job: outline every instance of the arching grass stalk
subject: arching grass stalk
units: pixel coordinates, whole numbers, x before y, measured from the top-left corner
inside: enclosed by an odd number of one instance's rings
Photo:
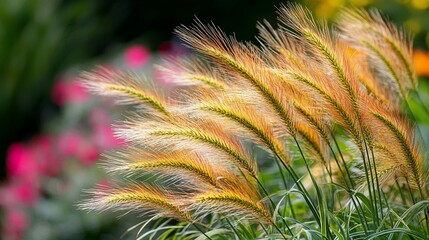
[[[293,204],[292,205],[292,201],[289,194],[287,197],[287,200],[290,207],[292,217],[295,219],[296,219],[296,216]],[[286,211],[286,208],[285,209]]]
[[[274,210],[276,207],[276,205],[275,204],[269,195],[269,194],[266,190],[263,185],[259,180],[257,176],[255,176],[252,174],[251,176],[256,180],[258,184],[261,188],[268,199],[269,199],[270,203],[270,207],[271,205]],[[276,221],[271,221],[272,224],[278,232],[282,235],[284,239],[287,239],[282,232],[275,222]],[[289,227],[285,220],[281,217],[282,220],[284,224],[292,236],[294,236],[293,232],[292,231]],[[248,181],[244,174],[240,169],[240,171],[242,174],[246,179]],[[280,214],[280,210],[278,213]]]
[[[358,216],[364,226],[365,233],[368,223],[366,222],[366,218],[363,218],[361,214],[365,215],[362,207],[359,201],[357,203],[356,201],[352,193],[351,194],[351,189],[354,189],[353,179],[352,178],[349,171],[345,161],[341,152],[341,150],[334,135],[332,135],[332,137],[339,152],[342,162],[343,165],[346,170],[347,175],[347,179],[345,176],[340,163],[333,149],[331,144],[329,142],[327,143],[329,148],[333,155],[335,161],[339,169],[341,175],[345,182],[346,186],[346,191],[350,197],[351,200],[356,209]],[[350,184],[351,186],[348,185]]]
[[[429,111],[424,103],[421,98],[419,91],[415,91],[415,93],[419,102],[420,106],[422,106],[427,116],[429,117]]]
[[[346,162],[342,153],[341,147],[340,147],[336,138],[331,131],[331,136],[338,151],[343,164],[346,171],[347,175],[350,180],[351,188],[349,188],[348,193],[349,194],[353,204],[356,207],[358,216],[363,226],[365,234],[368,234],[367,229],[368,231],[368,224],[367,219],[366,219],[364,210],[359,200],[355,200],[355,195],[350,192],[351,189],[355,189],[355,185],[350,173],[349,168],[346,163]],[[361,211],[362,215],[360,213]]]
[[[246,239],[242,238],[241,233],[240,235],[236,229],[229,220],[230,219],[226,218],[225,219],[232,230],[240,240],[244,240]]]
[[[288,188],[286,179],[281,166],[279,163],[279,160],[281,163],[281,159],[278,159],[278,156],[275,156],[275,161],[281,176],[285,190],[285,192]],[[284,201],[283,216],[281,213],[280,215],[285,225],[291,233],[292,236],[294,236],[293,232],[291,230],[287,224],[284,219],[285,214],[286,216],[287,203],[288,202]],[[295,218],[297,218],[296,217],[293,204],[292,205],[290,197],[288,194],[287,199],[288,200],[290,207],[292,216]],[[279,212],[280,214],[280,209]]]
[[[401,187],[396,176],[394,177],[395,181],[395,185],[396,185],[400,196],[403,204],[405,206],[407,203],[405,195],[401,189],[404,187]]]
[[[286,237],[274,221],[273,220],[272,224],[274,227],[285,240],[289,238],[286,238]],[[288,226],[288,228],[290,232],[292,235],[293,238],[294,236],[294,235],[290,229],[289,228]]]
[[[386,214],[389,218],[390,222],[390,225],[393,229],[394,224],[394,220],[391,213],[392,209],[390,206],[390,204],[386,196],[386,195],[382,189],[382,191],[383,199],[387,208]]]
[[[270,205],[271,210],[277,209],[276,208],[276,206],[274,202],[271,198],[269,194],[266,190],[265,188],[258,178],[258,177],[252,174],[250,175],[255,179],[257,183],[260,187],[268,199],[269,199]],[[283,217],[282,218],[281,216],[282,221],[292,236],[294,236],[293,232],[291,230],[286,222]],[[283,234],[274,221],[272,223],[277,230],[279,230],[279,233],[283,235]],[[244,174],[240,168],[240,172],[242,175],[246,180],[247,181],[249,181],[246,176],[245,173]],[[281,215],[280,211],[277,212],[282,216]]]
[[[385,125],[395,136],[398,142],[401,146],[402,151],[404,152],[406,161],[407,161],[411,168],[413,180],[417,186],[418,191],[420,195],[420,199],[424,199],[425,197],[422,186],[424,181],[422,178],[421,170],[419,167],[419,163],[413,153],[412,147],[408,143],[407,138],[395,124],[390,120],[386,118],[379,114],[375,113],[376,114],[372,114]],[[428,233],[429,231],[429,223],[428,212],[425,208],[424,212],[427,228]],[[415,119],[413,115],[411,111],[411,115],[415,122]],[[408,108],[410,107],[406,101],[403,101],[407,104]],[[421,134],[419,127],[418,129]],[[423,141],[423,136],[421,135]]]
[[[272,199],[270,197],[268,192],[267,192],[262,184],[257,177],[254,177],[258,184],[264,192],[265,196],[266,195],[270,202],[274,210],[275,208],[276,210],[276,206]],[[289,232],[290,232],[291,236],[294,236],[294,234],[287,223],[283,217],[281,217],[282,221],[286,227]],[[274,226],[279,232],[279,233],[283,235],[281,231],[275,223]],[[280,215],[281,216],[280,210],[278,210],[278,212]]]
[[[368,223],[365,216],[365,212],[360,202],[355,200],[355,196],[348,189],[348,194],[349,194],[354,206],[357,208],[357,213],[359,218],[364,226],[365,235],[369,233],[367,231],[368,227]],[[353,179],[351,176],[349,169],[345,160],[339,144],[338,143],[336,137],[331,133],[332,138],[334,141],[335,145],[337,148],[340,155],[341,159],[343,165],[346,170],[347,175],[350,180],[351,188],[349,189],[355,189],[355,187]],[[358,212],[361,211],[362,215]]]
[[[410,185],[409,181],[407,177],[405,177],[406,182],[408,191],[413,204],[416,204],[416,199],[415,201],[414,194],[412,193],[412,189]]]
[[[328,214],[326,213],[327,209],[326,203],[326,199],[324,196],[323,191],[321,191],[319,186],[314,178],[313,174],[312,174],[305,156],[297,139],[294,136],[294,140],[303,159],[307,170],[315,188],[316,188],[318,202],[319,204],[319,210],[320,214],[318,223],[320,227],[322,232],[322,236],[326,237],[330,236],[332,239],[332,234],[330,230],[329,229],[329,225]]]
[[[331,136],[339,153],[341,159],[349,180],[350,180],[351,188],[353,189],[355,188],[355,184],[352,177],[351,176],[349,169],[343,155],[340,147],[337,141],[335,136],[331,133]]]
[[[292,178],[294,182],[295,182],[297,186],[299,191],[301,191],[305,201],[309,207],[313,215],[316,219],[316,222],[320,223],[319,215],[318,214],[313,202],[312,201],[308,192],[302,184],[295,172],[290,166],[286,165],[283,161],[279,160],[280,162],[287,171]],[[277,154],[277,158],[280,159],[282,159],[278,156]]]
[[[416,119],[416,118],[408,102],[408,99],[404,99],[407,109],[410,114],[411,118],[412,118],[413,122],[417,122]],[[424,212],[426,224],[426,232],[429,233],[429,219],[428,214],[429,216],[428,209],[425,209]],[[418,125],[417,126],[416,125],[417,131],[422,142],[426,147],[428,146]],[[424,109],[428,117],[429,117],[429,112],[424,104],[421,99],[417,91],[417,95],[420,102],[420,105],[423,106]],[[421,187],[419,184],[419,192],[422,199],[424,199],[423,194],[423,192]],[[408,186],[409,185],[408,183],[408,179],[407,182]],[[414,199],[413,202],[414,204]]]
[[[403,101],[406,107],[406,111],[409,112],[409,116],[410,116],[412,121],[416,123],[417,123],[417,120],[414,114],[410,105],[409,104],[408,99],[403,99]],[[424,145],[424,146],[428,147],[428,145],[425,140],[423,136],[423,134],[419,126],[417,124],[416,126],[417,132],[419,135],[420,140],[421,140]],[[424,107],[423,103],[422,104]],[[428,116],[429,118],[429,115]]]
[[[259,224],[267,236],[269,235],[268,231],[267,230],[263,224],[261,223],[259,223]]]
[[[197,224],[193,222],[192,224],[193,224],[196,229],[204,235],[207,239],[212,240],[212,238],[210,238],[200,227],[199,228]]]
[[[283,182],[284,189],[287,190],[288,188],[287,182],[281,166],[279,163],[280,160],[275,156],[275,162],[277,166]],[[288,194],[287,199],[290,205],[291,211],[291,213],[294,218],[296,217],[295,214],[294,207],[291,203],[291,200],[289,195]],[[284,201],[283,216],[287,215],[286,214],[287,207],[287,203],[288,202]]]
[[[377,200],[377,192],[375,182],[374,184],[375,179],[374,175],[378,174],[376,172],[374,173],[372,167],[371,159],[370,158],[367,144],[365,139],[364,138],[365,156],[363,156],[363,162],[367,161],[369,173],[370,183],[371,181],[371,188],[370,186],[369,189],[370,192],[372,186],[372,193],[373,199],[370,201],[372,202],[374,206],[373,205],[374,208],[372,212],[373,218],[375,215],[376,225],[377,229],[379,225],[378,207]],[[368,172],[365,173],[368,174]],[[378,184],[377,187],[378,189]],[[366,160],[365,158],[366,156]]]
[[[378,194],[379,199],[379,203],[381,210],[380,208],[381,214],[381,218],[384,218],[383,213],[383,208],[382,201],[381,199],[383,194],[384,197],[384,193],[382,194],[383,190],[382,191],[380,183],[379,181],[377,169],[376,165],[374,152],[372,148],[370,149],[371,151],[372,159],[372,163],[374,167],[375,177]],[[386,205],[389,210],[390,208],[390,207],[386,199]]]
[[[370,183],[372,183],[372,181],[370,181],[370,176],[373,174],[370,171],[369,166],[368,168],[366,157],[364,152],[360,149],[361,156],[362,158],[362,162],[364,167],[365,177],[368,189],[368,193],[371,204],[373,204],[375,200],[374,199],[374,198],[371,186],[374,186]],[[374,214],[374,210],[375,210],[373,205],[371,205],[372,210],[371,208],[370,210],[372,215],[372,219],[377,220],[377,214]]]
[[[275,161],[278,168],[283,181],[283,184],[286,191],[288,188],[286,181],[286,179],[284,175],[283,171],[279,163],[279,160],[281,163],[281,159],[276,159],[276,161]],[[295,235],[289,227],[289,226],[284,218],[285,213],[286,209],[286,202],[285,200],[283,211],[283,216],[280,212],[280,208],[278,212],[279,213],[283,222],[287,228],[290,233],[291,233],[292,237],[295,237]],[[295,216],[295,211],[293,210],[293,206],[294,205],[290,204],[291,212],[292,212],[292,216]],[[289,201],[290,203],[290,196],[288,196]],[[277,158],[277,156],[274,157]]]
[[[417,204],[416,203],[416,199],[414,197],[411,186],[410,185],[409,181],[407,177],[405,177],[406,182],[408,190],[409,190],[409,193],[412,200],[413,205]],[[424,215],[425,213],[426,225],[428,225],[426,209],[425,208]],[[421,221],[418,221],[420,226],[423,228],[422,223]],[[428,231],[427,229],[426,231]]]
[[[325,178],[326,175],[323,171],[323,180],[322,184],[326,186],[327,186],[329,193],[330,191],[330,196],[329,200],[328,209],[331,211],[333,211],[335,206],[335,196],[334,185],[332,184],[334,181],[332,175],[331,163],[329,161],[329,166],[325,166],[324,170],[322,167],[322,171],[325,170],[328,175],[329,179]],[[329,181],[331,182],[328,182]]]

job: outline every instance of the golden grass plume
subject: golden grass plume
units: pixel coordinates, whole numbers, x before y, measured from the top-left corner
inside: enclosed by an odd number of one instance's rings
[[[131,74],[102,69],[82,75],[87,88],[98,94],[118,98],[121,103],[134,104],[149,107],[144,116],[131,116],[116,127],[116,134],[128,142],[128,147],[107,157],[105,164],[110,172],[132,175],[136,173],[151,174],[170,181],[163,182],[162,186],[140,184],[95,192],[93,199],[82,205],[86,209],[104,210],[109,209],[148,209],[158,217],[170,217],[190,222],[202,219],[211,213],[232,214],[237,217],[273,224],[272,215],[261,200],[258,186],[259,166],[245,143],[251,141],[259,145],[287,167],[292,166],[297,157],[295,144],[304,146],[305,156],[328,167],[334,153],[332,149],[334,137],[345,139],[360,151],[349,152],[345,161],[353,160],[354,167],[362,169],[362,162],[374,167],[374,172],[383,185],[393,178],[407,178],[415,189],[425,189],[427,176],[419,144],[414,135],[414,126],[400,112],[400,103],[390,100],[398,95],[406,99],[409,90],[416,90],[417,82],[411,60],[412,52],[408,35],[380,17],[378,13],[354,9],[343,11],[333,32],[325,22],[314,19],[308,10],[298,5],[291,4],[279,8],[280,27],[276,28],[265,22],[258,25],[260,46],[247,42],[241,42],[223,32],[213,24],[204,25],[198,19],[191,27],[181,26],[176,31],[179,37],[198,53],[193,56],[170,58],[158,67],[165,77],[186,88],[177,99],[166,99],[153,88],[145,87]],[[182,183],[193,183],[186,191],[177,191]],[[387,48],[393,51],[381,50]]]

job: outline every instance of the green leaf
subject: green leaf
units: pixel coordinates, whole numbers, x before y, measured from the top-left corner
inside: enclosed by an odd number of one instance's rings
[[[429,237],[420,232],[413,230],[401,228],[394,228],[392,229],[388,229],[372,234],[368,236],[367,240],[376,239],[379,237],[381,237],[389,234],[398,233],[405,234],[411,237],[411,236],[420,239],[425,240]]]
[[[224,228],[217,228],[219,229],[215,229],[205,233],[207,236],[212,237],[218,235],[227,233],[231,233],[231,230]],[[207,239],[202,233],[198,238],[194,239],[197,240],[203,240]],[[226,239],[225,236],[219,236],[222,237],[225,239]]]

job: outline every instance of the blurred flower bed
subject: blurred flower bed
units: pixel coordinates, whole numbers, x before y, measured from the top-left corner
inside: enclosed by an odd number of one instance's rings
[[[52,90],[52,101],[61,107],[61,114],[51,122],[45,123],[45,131],[26,142],[16,142],[10,145],[7,152],[7,167],[8,179],[0,188],[0,205],[2,209],[2,239],[115,239],[137,223],[137,218],[128,216],[123,219],[126,224],[120,224],[115,214],[91,214],[78,210],[77,205],[82,198],[82,190],[94,187],[97,183],[100,187],[110,183],[105,178],[103,170],[98,163],[102,152],[123,146],[125,142],[114,136],[112,129],[112,123],[120,117],[119,111],[125,109],[113,108],[114,103],[106,99],[97,99],[90,95],[80,83],[78,77],[78,71],[59,76]],[[151,53],[144,45],[134,45],[127,48],[119,57],[115,58],[103,67],[113,69],[118,67],[144,73],[146,75],[153,75],[151,66],[159,58]],[[161,45],[158,54],[164,56],[181,54],[184,50],[175,42],[166,42]],[[169,86],[166,81],[157,83]]]
[[[102,185],[111,184],[106,180],[104,171],[99,165],[102,152],[124,146],[123,141],[114,136],[111,125],[120,118],[122,109],[115,107],[112,101],[91,97],[78,82],[78,71],[72,70],[57,77],[56,83],[51,92],[52,101],[61,108],[61,114],[56,118],[43,124],[44,131],[27,142],[16,142],[9,145],[7,152],[7,169],[8,179],[0,185],[1,229],[1,239],[117,239],[140,221],[137,216],[131,214],[124,216],[118,221],[118,214],[111,213],[93,214],[78,210],[76,204],[83,199],[82,194],[83,189],[88,189],[97,184]],[[100,63],[109,68],[125,68],[143,73],[149,78],[154,77],[157,82],[168,90],[173,84],[165,79],[157,79],[157,73],[152,71],[152,65],[158,61],[159,56],[180,55],[186,52],[178,43],[173,41],[161,44],[156,54],[151,53],[144,45],[132,45],[109,61]],[[388,15],[409,27],[417,34],[418,48],[429,48],[429,21],[420,20],[429,18],[429,0],[394,1],[393,5],[387,5],[382,1],[369,0],[361,1],[354,0],[353,3],[362,6],[374,4]],[[338,8],[348,1],[312,1],[308,3],[320,17],[332,16]],[[429,77],[429,52],[418,50],[413,57],[418,75]],[[124,239],[135,239],[135,232],[124,235]],[[399,13],[404,5],[408,11]],[[423,86],[428,87],[427,80]]]

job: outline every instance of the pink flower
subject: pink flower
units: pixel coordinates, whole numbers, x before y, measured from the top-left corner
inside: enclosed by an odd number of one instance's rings
[[[109,149],[123,145],[124,141],[116,136],[115,136],[112,128],[110,124],[110,117],[108,113],[103,109],[97,108],[91,112],[89,117],[89,121],[93,129],[93,134],[91,139],[99,148],[104,149]]]
[[[76,78],[72,81],[64,80],[62,79],[58,81],[54,84],[52,95],[53,102],[60,106],[71,103],[77,103],[77,104],[85,102],[89,98],[89,94],[79,81]]]
[[[77,155],[78,159],[85,165],[90,165],[94,163],[94,162],[98,160],[100,153],[99,149],[97,148],[95,144],[90,142],[86,142],[86,143],[81,145],[78,150]]]
[[[95,126],[93,138],[93,140],[97,145],[98,146],[103,149],[109,149],[121,146],[125,143],[124,142],[123,140],[115,136],[111,126],[106,124],[107,125],[99,125]]]
[[[127,65],[131,67],[136,68],[144,66],[148,61],[150,57],[150,51],[145,47],[141,45],[135,45],[133,46],[132,46],[127,49],[126,50],[124,54],[124,60]]]
[[[38,167],[39,173],[45,176],[54,176],[58,174],[61,170],[61,161],[56,151],[56,146],[54,145],[52,137],[45,135],[39,137],[32,141],[30,146],[32,154],[37,160]]]
[[[99,125],[105,125],[110,124],[110,117],[108,113],[104,110],[100,108],[97,108],[92,110],[89,116],[89,121],[91,125],[91,126],[95,127]]]
[[[29,206],[33,206],[36,201],[38,200],[39,196],[39,189],[38,182],[36,182],[24,179],[20,179],[18,180],[13,180],[4,185],[0,190],[1,197],[0,201],[0,205],[5,208],[9,208],[15,206],[23,206],[21,205]]]
[[[92,139],[85,139],[80,133],[76,132],[69,132],[60,136],[58,142],[58,150],[61,156],[68,157],[76,157],[79,161],[85,165],[90,165],[99,159],[100,151],[96,142]]]
[[[59,154],[65,157],[69,157],[76,156],[77,152],[81,145],[85,144],[84,142],[84,138],[78,132],[70,131],[72,132],[67,132],[59,136],[57,143],[58,145],[58,150]]]
[[[11,191],[12,196],[13,194],[13,198],[16,202],[17,203],[21,203],[27,206],[32,206],[35,204],[39,197],[39,193],[38,186],[34,185],[36,184],[31,182],[25,181],[21,181],[18,183],[16,183],[12,186]]]
[[[18,178],[34,179],[37,175],[37,165],[35,157],[33,156],[31,152],[27,147],[20,143],[13,143],[8,150],[6,163],[8,175],[12,178]]]
[[[2,235],[4,239],[12,240],[15,239],[20,239],[22,238],[26,228],[27,228],[28,222],[28,218],[26,214],[21,210],[17,209],[11,209],[7,211],[6,210],[5,222],[8,224],[4,224],[3,232]]]
[[[67,91],[67,102],[72,103],[84,103],[89,97],[89,95],[86,89],[78,80],[79,79],[75,79],[69,83]]]

